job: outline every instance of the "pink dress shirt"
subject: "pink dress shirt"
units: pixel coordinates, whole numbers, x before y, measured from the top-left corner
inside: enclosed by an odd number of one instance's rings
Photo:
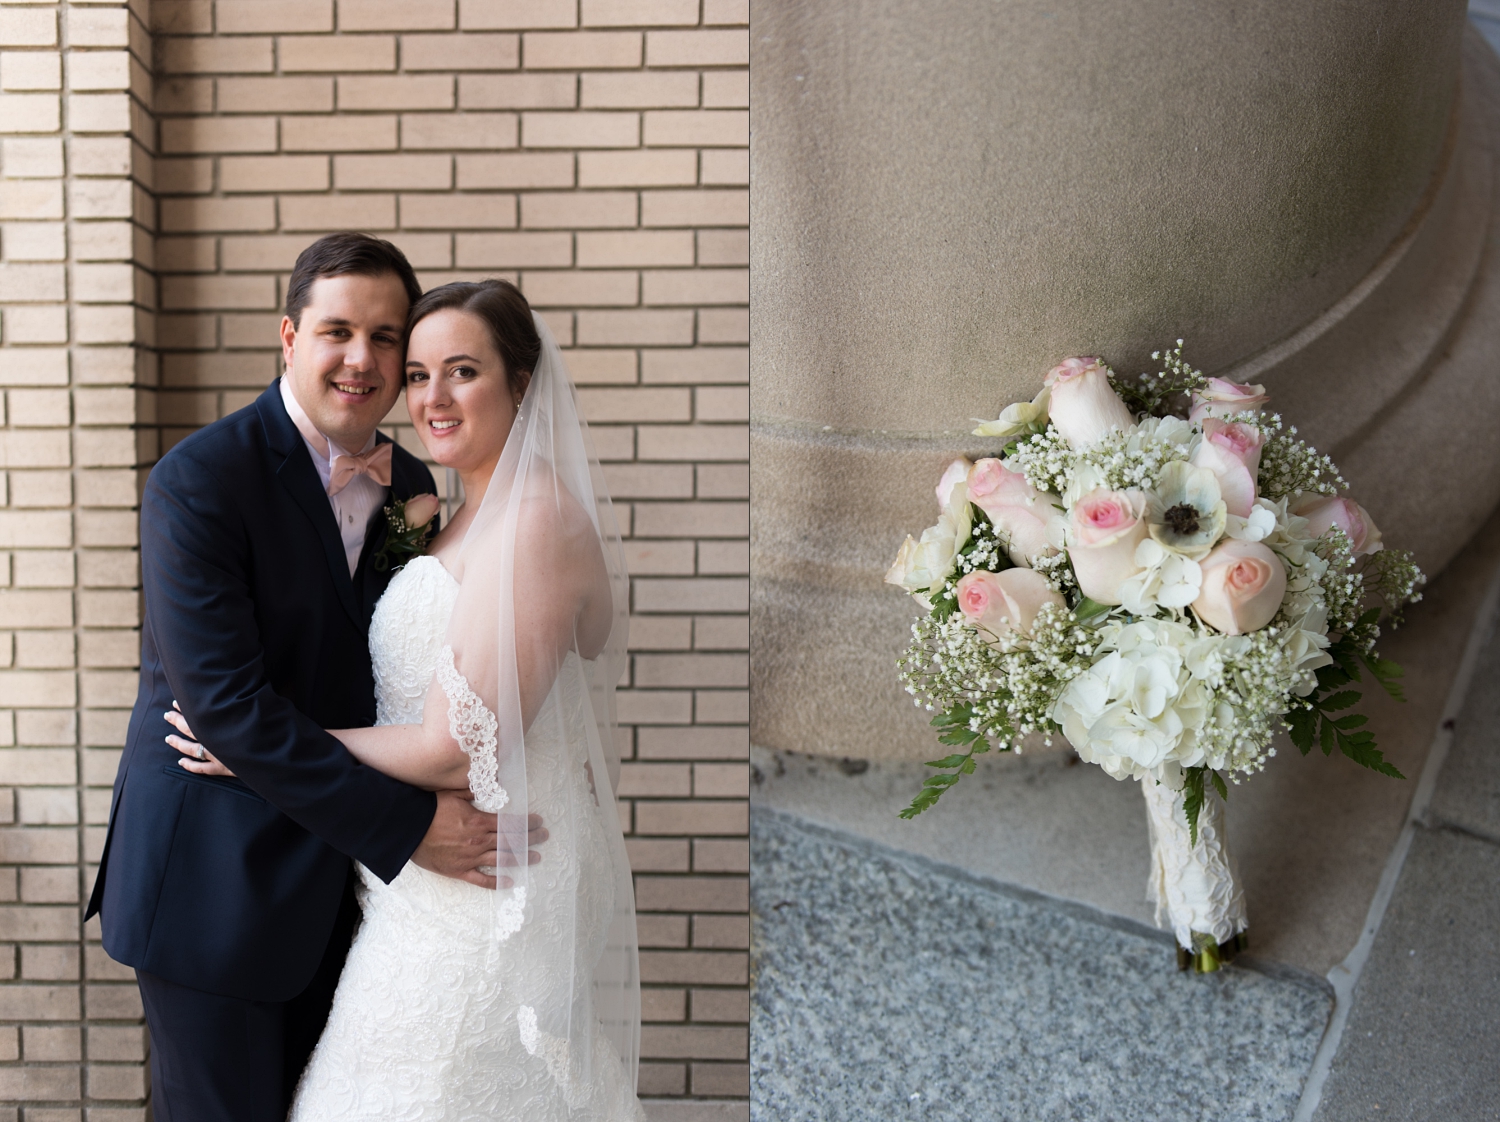
[[[370,519],[387,501],[388,490],[366,475],[357,475],[336,494],[328,496],[339,529],[348,562],[350,577],[354,575],[363,548]],[[324,490],[328,490],[334,457],[350,453],[318,431],[293,394],[288,378],[282,376],[280,388],[283,401],[288,413],[303,437]],[[376,439],[373,433],[360,452],[367,452],[375,446]]]

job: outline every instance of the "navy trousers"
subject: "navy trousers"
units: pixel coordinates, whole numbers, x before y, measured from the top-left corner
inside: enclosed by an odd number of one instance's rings
[[[138,970],[137,977],[151,1039],[152,1107],[156,1122],[284,1122],[299,1077],[326,1023],[337,983],[360,914],[350,880],[330,942],[313,980],[304,991],[287,1002],[255,1002],[196,990]]]

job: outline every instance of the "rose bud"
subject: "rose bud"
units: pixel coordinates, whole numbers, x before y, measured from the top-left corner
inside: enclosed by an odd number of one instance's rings
[[[1290,512],[1306,519],[1309,523],[1308,534],[1312,537],[1323,537],[1335,526],[1343,531],[1350,541],[1352,552],[1356,555],[1373,554],[1383,548],[1382,536],[1366,509],[1351,499],[1308,493],[1290,505]]]
[[[1027,481],[1024,474],[1007,469],[999,459],[985,458],[976,462],[969,472],[967,482],[969,500],[985,512],[994,527],[1006,537],[1010,559],[1016,565],[1030,567],[1035,559],[1058,551],[1054,541],[1058,534],[1049,535],[1049,528],[1060,529],[1062,517],[1057,496],[1037,490]]]
[[[406,501],[403,511],[403,519],[409,529],[416,529],[427,525],[440,509],[440,501],[435,494],[417,494]]]
[[[1266,626],[1277,614],[1287,587],[1285,564],[1269,548],[1259,543],[1226,539],[1199,563],[1202,573],[1201,592],[1192,605],[1199,618],[1210,627],[1229,635],[1247,634]]]
[[[1127,430],[1136,423],[1129,410],[1110,385],[1107,370],[1100,359],[1093,357],[1067,359],[1046,374],[1044,384],[1050,391],[1050,419],[1072,448],[1081,449],[1094,443],[1111,430]]]
[[[1040,573],[1027,568],[1013,568],[999,573],[976,571],[961,577],[956,589],[958,604],[966,619],[978,629],[998,639],[1009,632],[1028,636],[1036,615],[1042,606],[1049,603],[1065,608],[1065,602]]]
[[[936,488],[936,493],[940,510],[947,508],[951,498],[954,485],[968,476],[971,466],[967,459],[961,458],[952,462],[945,470]]]
[[[1135,560],[1137,545],[1148,536],[1148,527],[1144,518],[1145,496],[1139,492],[1117,492],[1099,488],[1080,498],[1071,511],[1067,538],[1069,557],[1083,595],[1101,604],[1116,605],[1121,603],[1119,589],[1122,583],[1143,568]]]
[[[1210,416],[1203,420],[1203,439],[1195,451],[1191,461],[1194,466],[1208,469],[1217,477],[1228,514],[1247,518],[1254,506],[1257,494],[1257,477],[1264,437],[1256,426],[1242,423],[1232,423]]]
[[[1269,399],[1263,385],[1241,384],[1218,378],[1207,378],[1207,388],[1193,393],[1188,420],[1197,423],[1208,417],[1231,418],[1241,412],[1257,412]]]

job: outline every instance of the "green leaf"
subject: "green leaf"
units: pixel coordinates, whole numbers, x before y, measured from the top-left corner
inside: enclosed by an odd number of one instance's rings
[[[1300,750],[1303,755],[1307,755],[1316,741],[1316,728],[1319,714],[1313,709],[1294,708],[1285,715],[1290,727],[1290,736],[1293,742]]]
[[[1338,692],[1320,700],[1317,704],[1319,708],[1328,711],[1335,711],[1347,708],[1357,703],[1361,696],[1360,692],[1351,690]]]
[[[1396,681],[1404,676],[1404,671],[1401,666],[1393,661],[1373,656],[1364,656],[1363,659],[1372,676],[1386,693],[1398,701],[1405,701],[1404,690]]]
[[[1361,680],[1358,664],[1358,655],[1347,645],[1342,641],[1329,649],[1330,655],[1334,658],[1337,665],[1348,677],[1349,681],[1357,681]]]
[[[964,761],[960,768],[960,772],[965,775],[973,774],[976,768],[976,762],[972,755]]]
[[[971,753],[960,753],[950,755],[938,760],[926,762],[925,766],[936,768],[953,768],[961,766],[965,761],[971,759]]]
[[[1329,718],[1323,718],[1321,722],[1320,733],[1321,746],[1325,756],[1331,754],[1335,746],[1336,729]]]
[[[1198,822],[1204,799],[1204,783],[1206,768],[1199,767],[1184,770],[1184,812],[1190,831],[1190,844],[1196,846],[1198,834]]]
[[[962,745],[971,743],[980,735],[966,728],[957,728],[946,733],[938,738],[939,742],[946,745]]]
[[[941,789],[922,788],[909,806],[900,811],[898,816],[903,819],[909,820],[935,804],[943,792]]]
[[[1210,771],[1209,775],[1213,783],[1215,789],[1221,798],[1227,802],[1228,794],[1227,787],[1222,777],[1215,771]]]
[[[1405,779],[1404,775],[1393,765],[1383,759],[1383,754],[1373,745],[1373,739],[1361,742],[1352,737],[1341,736],[1339,738],[1341,751],[1355,762],[1382,774],[1399,779]]]
[[[1340,730],[1348,731],[1359,727],[1367,723],[1368,719],[1366,716],[1359,714],[1352,714],[1333,720],[1333,724]]]
[[[959,781],[962,777],[962,773],[958,772],[926,777],[923,783],[923,787],[946,789]]]
[[[1097,602],[1087,597],[1083,597],[1077,606],[1073,609],[1073,613],[1079,622],[1084,622],[1105,614],[1111,610],[1111,606]]]
[[[1348,673],[1336,664],[1320,668],[1315,672],[1319,690],[1331,690],[1344,685],[1354,680]]]
[[[973,711],[971,705],[961,704],[939,713],[931,719],[931,725],[938,727],[943,727],[957,725],[967,726],[973,717]]]

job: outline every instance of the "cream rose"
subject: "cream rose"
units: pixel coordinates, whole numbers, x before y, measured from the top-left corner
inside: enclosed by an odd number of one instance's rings
[[[985,458],[976,462],[967,475],[967,494],[970,501],[984,511],[997,531],[1004,535],[1012,563],[1029,568],[1036,558],[1057,553],[1065,523],[1057,496],[1037,490],[1028,482],[1023,474],[1006,468],[999,459]]]
[[[980,422],[979,427],[973,430],[973,435],[1005,439],[1009,439],[1026,431],[1034,425],[1043,423],[1047,420],[1050,394],[1050,390],[1046,385],[1032,402],[1013,403],[1005,408],[996,421]]]
[[[1117,605],[1121,603],[1119,590],[1122,583],[1143,569],[1136,561],[1137,545],[1148,536],[1148,527],[1144,517],[1145,495],[1135,491],[1119,492],[1098,488],[1081,497],[1071,510],[1067,536],[1069,557],[1083,594],[1101,604]]]
[[[1068,358],[1046,374],[1045,385],[1050,391],[1049,413],[1051,422],[1074,449],[1090,446],[1111,430],[1127,431],[1135,423],[1133,415],[1109,384],[1107,369],[1100,359],[1094,357]]]
[[[885,583],[896,585],[914,593],[929,592],[937,594],[954,571],[959,551],[968,540],[972,528],[970,507],[967,501],[945,508],[936,524],[923,532],[919,540],[908,536],[904,541],[892,566],[884,578]]]
[[[1373,554],[1383,548],[1382,536],[1369,514],[1361,505],[1348,498],[1310,494],[1301,497],[1290,506],[1290,512],[1308,520],[1308,535],[1315,538],[1324,536],[1336,526],[1349,538],[1353,553],[1357,555]]]
[[[945,470],[936,488],[936,492],[939,508],[944,510],[950,505],[954,485],[967,477],[972,466],[966,458],[961,458],[952,462]]]
[[[1257,412],[1269,399],[1263,385],[1241,384],[1218,378],[1208,378],[1206,389],[1193,393],[1189,421],[1199,422],[1208,417],[1230,418],[1241,412]]]
[[[1027,568],[1014,568],[998,573],[979,571],[969,573],[959,580],[956,590],[958,605],[965,617],[980,630],[998,639],[1008,633],[1028,635],[1036,615],[1043,605],[1050,604],[1065,608],[1065,602],[1040,573]]]
[[[1202,621],[1216,630],[1229,635],[1247,634],[1266,626],[1277,614],[1287,587],[1286,569],[1281,559],[1261,543],[1227,539],[1199,563],[1202,573],[1201,593],[1191,606]]]
[[[1242,423],[1232,423],[1210,416],[1202,421],[1203,437],[1192,457],[1192,465],[1211,470],[1218,480],[1228,514],[1244,518],[1250,515],[1257,497],[1257,475],[1265,437],[1256,426]]]

